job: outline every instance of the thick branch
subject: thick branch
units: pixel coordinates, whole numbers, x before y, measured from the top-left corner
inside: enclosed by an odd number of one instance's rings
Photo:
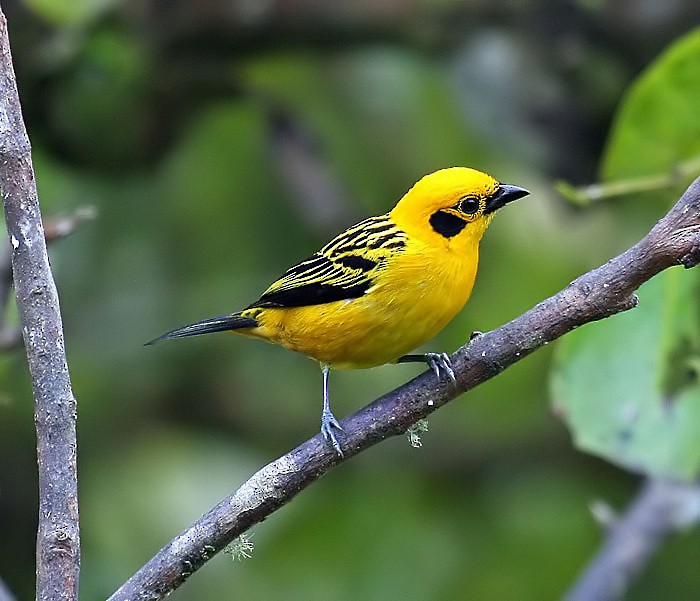
[[[661,480],[650,480],[644,485],[637,498],[625,513],[613,525],[603,546],[566,597],[566,601],[612,601],[622,598],[633,580],[667,536],[697,521],[700,517],[700,487],[696,484],[678,483]]]
[[[638,302],[634,292],[642,283],[667,267],[680,264],[690,267],[700,262],[700,178],[697,179],[668,214],[636,245],[604,265],[580,277],[563,290],[504,326],[480,336],[458,350],[451,359],[457,378],[457,387],[437,381],[432,373],[427,372],[342,421],[344,432],[341,441],[345,455],[342,459],[318,435],[261,469],[236,491],[168,544],[113,595],[109,601],[162,599],[229,542],[256,523],[260,522],[337,464],[387,437],[405,432],[408,427],[465,391],[491,378],[535,350],[579,326],[634,307]]]
[[[0,184],[8,233],[12,249],[12,266],[16,298],[34,391],[39,477],[39,524],[37,540],[37,599],[56,600],[77,600],[80,555],[78,520],[75,423],[76,403],[71,387],[65,353],[62,326],[57,293],[49,265],[32,164],[30,146],[22,116],[11,57],[5,16],[0,11]]]

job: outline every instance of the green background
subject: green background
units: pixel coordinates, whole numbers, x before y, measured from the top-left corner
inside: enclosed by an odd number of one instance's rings
[[[553,191],[558,179],[580,184],[663,173],[700,152],[697,108],[685,110],[698,82],[697,35],[684,41],[686,61],[670,60],[648,80],[639,75],[700,17],[696,2],[517,2],[465,3],[448,0],[313,2],[140,2],[124,0],[4,1],[44,216],[48,220],[91,204],[98,217],[49,249],[61,300],[72,381],[79,404],[79,465],[82,543],[81,599],[104,599],[160,548],[263,465],[319,431],[321,372],[309,359],[263,343],[220,335],[147,347],[143,343],[176,326],[241,308],[254,300],[273,278],[347,226],[366,215],[386,212],[417,178],[440,167],[466,164],[533,192],[498,215],[483,242],[481,267],[473,296],[465,310],[425,349],[454,351],[475,330],[489,330],[510,319],[641,238],[678,193],[633,195],[585,209],[573,208]],[[588,509],[598,498],[622,509],[638,489],[640,476],[612,464],[626,465],[613,455],[609,462],[575,450],[566,426],[550,408],[549,379],[556,345],[549,346],[434,414],[417,450],[403,436],[384,442],[336,469],[253,530],[253,558],[241,562],[218,555],[170,598],[182,601],[245,597],[253,599],[543,600],[560,598],[601,543],[602,533]],[[0,357],[0,576],[21,599],[33,596],[37,487],[30,383],[21,350]],[[686,599],[700,586],[700,536],[695,529],[672,538],[630,592],[633,600]],[[403,365],[332,374],[333,411],[341,418],[419,372],[419,366]],[[587,341],[573,341],[557,354],[558,365],[570,365]],[[661,123],[658,137],[640,126]]]

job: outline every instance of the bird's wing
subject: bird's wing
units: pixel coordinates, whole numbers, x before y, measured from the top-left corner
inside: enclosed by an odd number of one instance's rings
[[[389,256],[403,251],[407,236],[386,215],[365,220],[343,232],[312,256],[289,269],[265,291],[258,301],[248,308],[267,307],[294,307],[321,304],[360,297],[371,287],[378,272],[384,267]]]

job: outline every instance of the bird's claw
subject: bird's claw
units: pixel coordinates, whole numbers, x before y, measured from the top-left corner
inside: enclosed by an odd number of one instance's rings
[[[442,374],[445,373],[454,386],[456,383],[456,379],[448,353],[425,353],[425,359],[427,364],[433,371],[438,379],[440,379]]]
[[[330,443],[339,456],[343,458],[343,453],[334,431],[335,428],[343,433],[343,429],[331,411],[322,411],[321,428],[321,432],[325,440]]]

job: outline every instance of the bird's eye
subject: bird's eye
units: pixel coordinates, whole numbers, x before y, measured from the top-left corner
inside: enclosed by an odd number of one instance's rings
[[[460,200],[459,207],[462,212],[468,215],[472,215],[478,212],[480,208],[480,203],[478,198],[472,197],[465,197]]]

